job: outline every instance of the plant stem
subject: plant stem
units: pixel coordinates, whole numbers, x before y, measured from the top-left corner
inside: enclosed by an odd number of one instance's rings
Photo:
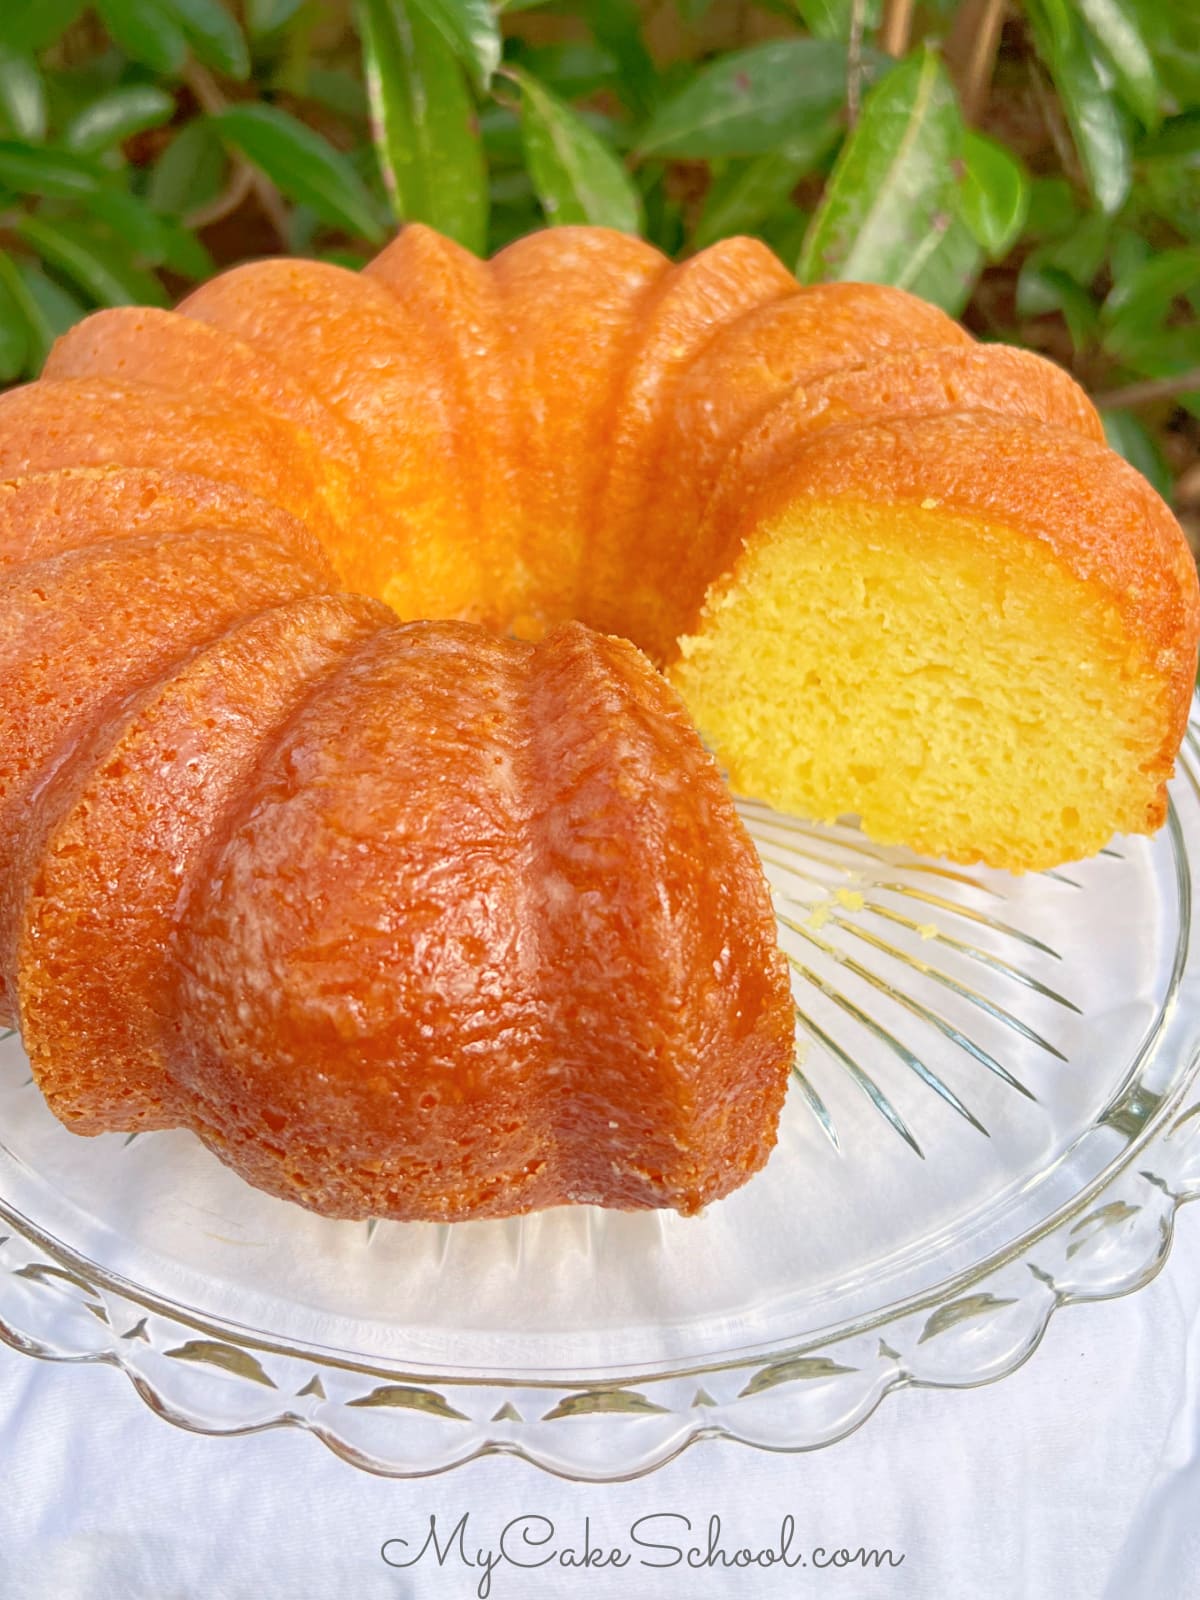
[[[1172,398],[1180,394],[1200,390],[1200,368],[1195,368],[1180,374],[1136,382],[1093,396],[1094,403],[1101,409],[1128,409],[1160,399]]]
[[[894,57],[901,57],[906,53],[910,42],[913,18],[914,0],[886,0],[880,33],[880,49]]]
[[[213,202],[213,207],[219,207],[222,201],[236,195],[234,203],[217,210],[208,220],[213,221],[236,208],[246,193],[253,192],[261,209],[271,224],[281,244],[286,247],[288,240],[288,210],[278,191],[266,176],[239,156],[234,162],[233,176],[223,195]],[[209,115],[217,115],[227,107],[228,102],[216,81],[204,66],[190,58],[182,73],[183,80],[204,112]]]
[[[1040,65],[1034,61],[1031,65],[1030,83],[1046,128],[1064,172],[1078,185],[1083,186],[1084,180],[1081,165],[1072,139],[1064,123],[1057,100],[1048,90]]]
[[[221,192],[206,204],[198,207],[184,218],[184,224],[189,230],[197,232],[213,224],[236,211],[242,203],[254,189],[254,171],[244,160],[234,164],[229,181]]]
[[[847,116],[848,126],[853,129],[858,119],[861,96],[863,28],[866,0],[852,0],[851,7],[847,62]]]
[[[985,104],[998,50],[1007,0],[966,0],[956,12],[946,50],[946,59],[957,85],[964,114],[969,121],[976,120]]]

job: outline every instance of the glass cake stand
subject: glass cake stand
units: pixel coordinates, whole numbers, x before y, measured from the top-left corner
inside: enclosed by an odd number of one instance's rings
[[[15,1036],[0,1043],[0,1338],[35,1357],[118,1365],[164,1419],[212,1434],[297,1425],[364,1469],[400,1476],[440,1472],[486,1452],[507,1452],[574,1479],[607,1480],[651,1470],[699,1438],[724,1437],[775,1449],[805,1449],[833,1442],[865,1422],[886,1395],[910,1383],[964,1387],[1005,1376],[1030,1355],[1058,1306],[1125,1293],[1148,1280],[1166,1257],[1176,1206],[1200,1192],[1200,957],[1189,935],[1200,852],[1200,727],[1194,717],[1173,787],[1171,820],[1155,839],[1122,839],[1093,862],[1026,878],[956,869],[873,846],[850,828],[818,828],[749,804],[741,808],[766,865],[795,982],[799,1054],[775,1152],[765,1172],[698,1218],[567,1208],[513,1221],[450,1226],[328,1222],[249,1189],[184,1132],[76,1139],[47,1112]]]

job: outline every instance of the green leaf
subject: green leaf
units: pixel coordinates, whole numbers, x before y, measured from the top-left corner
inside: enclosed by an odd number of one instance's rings
[[[513,108],[493,104],[483,107],[479,117],[480,130],[488,163],[492,167],[520,164],[523,160],[519,118]]]
[[[249,103],[230,107],[209,119],[223,139],[263,172],[285,196],[309,206],[323,222],[375,243],[382,242],[384,231],[371,196],[349,160],[320,135],[280,108],[259,103]]]
[[[1171,117],[1162,122],[1157,131],[1139,141],[1135,154],[1139,161],[1175,160],[1181,157],[1195,164],[1200,164],[1200,109],[1193,109]]]
[[[1155,439],[1138,419],[1126,411],[1105,410],[1100,413],[1107,443],[1144,476],[1164,499],[1169,499],[1172,491],[1171,473]]]
[[[1021,163],[1003,146],[981,134],[968,129],[963,146],[965,172],[959,195],[959,214],[977,243],[994,259],[1002,258],[1019,236],[1024,226],[1029,206],[1029,184]]]
[[[1200,368],[1200,325],[1194,322],[1166,328],[1149,335],[1125,356],[1124,363],[1137,376],[1155,379],[1180,379]],[[1173,402],[1200,417],[1200,389],[1176,392]]]
[[[520,170],[501,173],[493,177],[490,183],[491,197],[494,205],[536,205],[536,199],[532,181],[527,172]]]
[[[86,226],[73,219],[24,216],[16,222],[14,231],[48,263],[71,280],[95,303],[108,306],[131,304],[167,305],[167,297],[157,277],[132,265],[127,251],[98,238]]]
[[[211,278],[216,272],[216,262],[205,244],[177,222],[167,221],[166,226],[166,253],[163,257],[163,266],[168,267],[182,278],[189,278],[195,283],[203,282],[203,278]]]
[[[1145,259],[1131,270],[1123,273],[1106,300],[1104,308],[1105,320],[1112,324],[1131,315],[1152,316],[1160,323],[1164,320],[1174,300],[1191,294],[1200,289],[1200,247],[1164,251]]]
[[[1163,94],[1151,53],[1142,35],[1136,15],[1122,0],[1078,0],[1079,11],[1111,66],[1126,102],[1149,129],[1158,125]]]
[[[465,65],[473,83],[480,92],[487,92],[501,59],[502,43],[498,21],[487,0],[415,0],[416,6],[437,29],[455,57]]]
[[[780,259],[790,266],[798,260],[811,217],[809,213],[795,206],[790,206],[766,219],[758,230],[758,234]]]
[[[513,63],[538,79],[561,97],[569,100],[617,87],[618,69],[616,58],[606,50],[589,41],[565,41],[532,48],[518,44]]]
[[[514,241],[536,231],[544,226],[544,217],[535,203],[527,207],[494,205],[490,214],[487,255],[494,255]]]
[[[1174,303],[1200,289],[1200,247],[1164,251],[1122,277],[1112,289],[1101,310],[1101,320],[1107,326],[1103,342],[1109,353],[1119,358],[1134,356],[1138,348],[1165,333]]]
[[[839,40],[844,43],[849,41],[854,7],[853,0],[796,0],[796,7],[810,33],[818,38]],[[862,24],[864,33],[869,35],[879,27],[882,16],[882,0],[869,0],[863,9]]]
[[[0,131],[17,139],[37,143],[45,138],[47,123],[45,83],[34,59],[0,42]]]
[[[1138,199],[1153,216],[1163,219],[1183,238],[1200,242],[1200,165],[1192,166],[1182,161],[1154,161],[1146,164],[1138,189]]]
[[[1109,254],[1110,271],[1115,285],[1124,285],[1146,262],[1152,254],[1152,247],[1149,240],[1131,228],[1117,230],[1113,236]]]
[[[399,219],[424,221],[478,253],[486,244],[488,204],[487,177],[478,122],[462,69],[440,33],[423,14],[398,0],[361,0],[360,17],[374,145],[395,214]]]
[[[1189,0],[1124,0],[1136,16],[1142,37],[1149,48],[1165,92],[1180,107],[1200,105],[1200,10]]]
[[[1098,310],[1091,297],[1070,274],[1040,259],[1035,254],[1024,263],[1018,276],[1016,302],[1018,314],[1023,317],[1034,317],[1056,312],[1063,314],[1075,349],[1082,349],[1094,339],[1098,329]]]
[[[969,301],[983,263],[983,252],[971,230],[958,214],[943,213],[936,218],[927,236],[912,257],[899,285],[958,317]]]
[[[1025,225],[1026,236],[1040,239],[1056,238],[1073,229],[1079,214],[1075,191],[1068,180],[1060,176],[1033,177],[1029,186],[1029,202]]]
[[[806,149],[799,141],[743,162],[733,163],[712,183],[691,241],[693,248],[700,249],[730,235],[753,231],[763,220],[787,204],[799,179],[813,170],[828,155],[841,135],[833,119],[815,129]]]
[[[33,334],[21,300],[12,292],[5,274],[0,273],[0,384],[9,384],[18,379],[27,368],[33,347]]]
[[[283,30],[302,7],[304,0],[246,0],[244,13],[248,32],[256,40],[266,38]]]
[[[636,0],[581,0],[579,8],[597,43],[604,48],[616,63],[617,73],[614,88],[628,107],[639,117],[647,115],[658,100],[660,85],[658,72],[644,40],[642,14]]]
[[[626,125],[605,113],[587,106],[581,106],[573,109],[581,122],[588,128],[609,148],[623,155],[631,149],[629,131]]]
[[[88,198],[86,203],[89,213],[104,222],[121,241],[128,254],[148,265],[157,266],[165,260],[167,248],[165,227],[162,219],[144,202],[127,191],[115,188],[104,188]]]
[[[86,315],[85,307],[51,280],[31,262],[16,263],[0,249],[0,280],[23,314],[27,325],[29,344],[28,373],[35,375],[40,371],[54,340]]]
[[[345,249],[318,252],[316,259],[339,266],[351,271],[360,271],[368,262],[370,258],[362,253]]]
[[[520,87],[522,130],[527,166],[548,221],[554,224],[585,223],[604,225],[630,232],[640,231],[641,201],[631,177],[613,151],[585,125],[575,111],[528,74],[514,69],[514,76]]]
[[[1036,48],[1049,70],[1065,112],[1092,196],[1106,213],[1113,214],[1123,205],[1131,186],[1131,156],[1129,130],[1122,109],[1106,85],[1081,30],[1068,10],[1052,11],[1045,0],[1026,0],[1026,11],[1032,26]]]
[[[952,87],[936,55],[927,47],[896,66],[866,97],[857,126],[844,145],[807,234],[798,271],[803,280],[852,279],[902,285],[920,268],[919,257],[939,221],[953,214],[955,207],[953,168],[962,148],[963,125]]]
[[[181,26],[154,0],[95,0],[95,9],[111,38],[127,56],[159,73],[177,75],[187,58],[187,40]]]
[[[160,214],[182,216],[211,201],[220,192],[229,164],[228,157],[219,137],[206,119],[198,117],[178,131],[153,166],[146,195],[152,208]]]
[[[1070,275],[1082,287],[1088,288],[1104,266],[1107,259],[1112,232],[1112,220],[1102,212],[1094,211],[1079,217],[1065,236],[1050,243],[1038,252],[1039,258]]]
[[[71,152],[21,144],[13,141],[0,141],[0,185],[16,193],[55,198],[71,198],[93,192],[103,182],[100,170],[93,162]]]
[[[216,263],[208,250],[197,236],[178,223],[170,219],[163,219],[164,238],[162,248],[162,265],[186,279],[200,281],[214,275],[217,270]]]
[[[682,202],[668,190],[666,166],[658,163],[648,163],[641,166],[635,178],[639,191],[643,216],[642,232],[644,237],[666,255],[673,256],[683,248],[685,239]],[[539,214],[536,225],[541,226],[545,217]]]
[[[82,153],[97,153],[122,143],[133,134],[168,122],[175,112],[175,101],[171,95],[149,84],[134,84],[112,90],[90,101],[68,125],[63,136],[66,147]]]
[[[220,0],[162,0],[165,9],[182,29],[196,56],[203,64],[240,81],[249,77],[250,61],[246,41],[234,17]]]
[[[309,68],[304,84],[305,96],[328,108],[347,121],[367,122],[369,114],[369,108],[365,89],[360,79],[348,71],[313,66]]]
[[[86,198],[83,202],[90,214],[103,222],[121,242],[123,250],[150,267],[166,266],[184,277],[195,280],[209,276],[215,269],[210,254],[197,238],[177,223],[159,214],[144,200],[122,189],[105,188]]]
[[[297,204],[290,209],[287,217],[285,239],[286,250],[289,255],[310,257],[316,253],[316,236],[321,226],[320,220],[312,210],[303,204]]]
[[[5,0],[3,19],[4,45],[13,52],[34,54],[55,43],[77,19],[84,9],[85,0]]]
[[[830,40],[795,38],[769,42],[727,54],[699,72],[682,90],[662,104],[637,141],[641,154],[690,159],[763,154],[824,125],[842,106],[845,94],[846,52],[842,46]]]

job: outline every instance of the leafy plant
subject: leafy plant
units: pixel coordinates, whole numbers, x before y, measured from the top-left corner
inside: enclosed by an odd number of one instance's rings
[[[95,305],[168,302],[217,268],[248,255],[295,250],[356,266],[403,220],[422,219],[482,253],[546,223],[595,223],[641,232],[671,254],[687,254],[736,231],[760,235],[807,281],[849,276],[902,285],[964,316],[979,335],[1029,344],[1070,365],[1104,403],[1112,442],[1162,485],[1195,462],[1200,425],[1200,15],[1192,0],[898,0],[661,0],[239,0],[7,0],[0,24],[0,383],[36,374],[54,337]]]

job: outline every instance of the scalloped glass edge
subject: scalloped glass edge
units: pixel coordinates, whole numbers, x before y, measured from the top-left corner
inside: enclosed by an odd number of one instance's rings
[[[1169,1099],[1125,1099],[1129,1142],[1119,1158],[1036,1230],[918,1299],[900,1303],[854,1330],[767,1352],[760,1349],[665,1373],[564,1382],[436,1377],[363,1363],[337,1352],[305,1349],[153,1299],[70,1252],[0,1200],[1,1340],[20,1353],[46,1360],[114,1365],[155,1413],[184,1430],[236,1436],[282,1426],[303,1428],[352,1465],[386,1477],[429,1477],[491,1454],[511,1455],[572,1481],[618,1481],[654,1471],[701,1439],[723,1439],[777,1452],[811,1450],[834,1443],[863,1426],[887,1395],[910,1386],[960,1389],[993,1382],[1015,1371],[1035,1352],[1057,1308],[1133,1293],[1155,1276],[1169,1254],[1177,1209],[1200,1194],[1200,1014],[1177,1005],[1154,1050],[1186,1064]],[[1195,703],[1180,775],[1200,796],[1200,700]]]

